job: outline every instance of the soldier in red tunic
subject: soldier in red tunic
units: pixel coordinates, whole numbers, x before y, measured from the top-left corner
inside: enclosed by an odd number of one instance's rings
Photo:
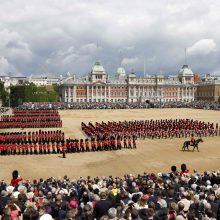
[[[29,147],[30,149],[30,153],[32,156],[33,152],[33,143],[30,143]]]
[[[39,142],[39,154],[42,154],[42,150],[43,146],[41,142]]]
[[[91,149],[93,152],[96,151],[95,140],[96,139],[91,139]]]
[[[75,143],[76,151],[77,152],[79,153],[80,151],[79,141],[80,140],[76,139],[76,145]]]
[[[57,153],[60,153],[60,143],[58,142],[56,146],[57,148]]]
[[[102,150],[101,147],[101,142],[99,138],[98,137],[96,142],[97,144],[97,151],[101,151]]]
[[[50,154],[51,153],[50,150],[50,144],[48,140],[46,143],[47,153]]]
[[[0,155],[3,155],[3,144],[0,143]]]
[[[131,141],[131,137],[129,135],[128,140],[128,148],[132,148]]]
[[[133,148],[136,148],[136,139],[137,139],[135,135],[134,134],[132,140],[133,144]]]
[[[27,141],[26,140],[24,146],[25,150],[25,154],[28,155],[29,153],[29,146]]]
[[[84,146],[84,144],[83,139],[80,139],[80,151],[83,152],[85,151]]]
[[[121,140],[119,135],[117,138],[117,149],[121,150],[122,146],[121,145]]]
[[[86,152],[89,152],[90,151],[89,147],[89,143],[88,139],[85,140]]]
[[[52,153],[55,154],[56,153],[55,148],[55,144],[52,140]]]
[[[124,148],[128,148],[127,143],[127,138],[128,137],[124,136]]]
[[[34,142],[34,146],[33,144],[34,150],[34,154],[38,154],[37,149],[37,145],[35,141]]]
[[[66,145],[64,141],[62,144],[62,152],[63,158],[66,158]]]

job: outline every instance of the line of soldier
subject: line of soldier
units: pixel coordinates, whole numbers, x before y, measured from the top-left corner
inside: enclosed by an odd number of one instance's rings
[[[48,141],[63,141],[64,139],[64,132],[60,131],[62,130],[45,131],[39,130],[40,131],[36,131],[30,132],[32,131],[26,132],[12,132],[0,133],[0,143],[5,143],[14,142],[18,143],[26,141],[30,142],[33,141],[37,142]]]
[[[14,115],[7,115],[5,116],[1,116],[1,117],[0,121],[9,122],[29,122],[34,120],[35,121],[58,121],[60,120],[60,116],[58,115],[27,115],[29,116],[23,115],[25,116],[19,115],[20,116]]]
[[[208,123],[201,121],[188,119],[162,120],[148,120],[136,121],[112,122],[108,121],[107,123],[103,122],[99,123],[97,122],[93,125],[90,121],[87,126],[86,124],[82,122],[81,125],[82,130],[84,131],[86,135],[93,138],[105,136],[105,137],[112,136],[112,134],[118,135],[122,136],[135,135],[140,138],[158,138],[189,137],[192,133],[198,136],[215,136],[220,135],[220,128],[218,128],[218,123],[214,127],[214,123]]]
[[[0,124],[0,128],[23,128],[21,129],[28,128],[37,128],[41,127],[45,128],[58,127],[62,127],[62,121],[57,110],[18,110],[14,109],[13,113],[15,114],[13,115],[6,115],[1,117]]]
[[[0,154],[3,155],[20,155],[20,154],[24,155],[41,154],[53,154],[65,152],[68,153],[87,152],[104,151],[117,150],[121,150],[122,147],[127,148],[136,148],[136,136],[130,137],[132,136],[124,137],[116,136],[118,137],[113,137],[106,139],[90,139],[92,140],[87,139],[83,140],[83,139],[77,140],[79,139],[66,139],[66,141],[62,140],[52,141],[43,141],[39,142],[33,141],[22,141],[18,143],[14,142],[2,143],[0,145]],[[121,143],[123,139],[123,144]]]
[[[38,122],[40,121],[24,122],[1,122],[0,120],[0,127],[1,129],[14,128],[22,128],[20,129],[29,128],[55,128],[62,127],[62,121],[45,121],[47,122],[42,121]]]
[[[31,114],[31,115],[36,114],[51,114],[56,115],[54,114],[59,114],[59,111],[58,110],[48,109],[22,109],[14,108],[13,110],[13,114],[20,115],[18,114],[22,115],[26,115]]]

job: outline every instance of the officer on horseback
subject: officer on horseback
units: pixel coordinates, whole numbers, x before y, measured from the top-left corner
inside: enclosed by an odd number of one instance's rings
[[[194,134],[191,135],[190,145],[193,146],[195,145],[195,141]]]

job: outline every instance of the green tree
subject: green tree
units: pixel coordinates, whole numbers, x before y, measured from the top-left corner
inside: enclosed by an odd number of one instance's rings
[[[5,90],[3,82],[0,82],[0,98],[2,101],[2,105],[4,106],[8,106],[9,95],[7,91]]]
[[[48,90],[48,89],[46,86],[38,87],[32,84],[33,85],[24,85],[12,86],[11,89],[11,106],[14,107],[20,105],[25,102],[56,102],[56,96],[57,98],[56,92],[52,89]]]

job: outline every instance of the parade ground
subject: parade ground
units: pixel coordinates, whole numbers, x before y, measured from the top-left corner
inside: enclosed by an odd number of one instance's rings
[[[137,140],[137,149],[124,149],[116,151],[81,153],[67,154],[65,160],[61,155],[30,155],[0,156],[0,176],[8,182],[11,178],[11,172],[16,168],[23,178],[29,179],[40,178],[40,177],[47,178],[51,176],[58,177],[62,177],[66,174],[72,179],[89,176],[107,176],[105,175],[121,176],[128,173],[136,174],[146,172],[169,172],[171,166],[175,165],[179,168],[182,163],[186,163],[192,173],[195,168],[197,171],[214,170],[220,170],[220,136],[216,137],[203,137],[204,142],[199,145],[200,152],[182,152],[181,149],[184,141],[191,138],[157,139],[153,139]],[[113,121],[157,119],[176,119],[176,118],[200,120],[207,122],[211,122],[220,124],[220,111],[189,109],[176,109],[152,109],[100,110],[63,110],[59,111],[63,122],[63,127],[62,129],[65,133],[65,138],[87,138],[81,130],[81,122],[87,123],[90,122]],[[31,131],[40,129],[1,129],[0,132],[15,131]],[[46,129],[49,130],[58,130],[56,129]]]

